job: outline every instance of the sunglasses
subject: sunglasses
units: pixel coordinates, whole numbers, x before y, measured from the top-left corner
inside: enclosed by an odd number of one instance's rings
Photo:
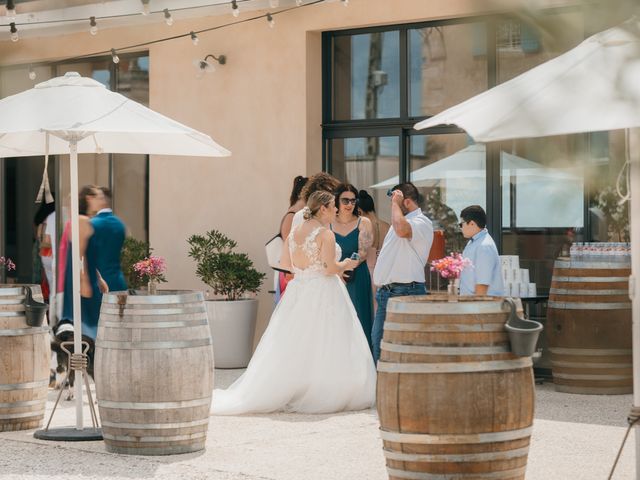
[[[353,198],[341,198],[340,201],[341,204],[346,206],[347,205],[351,204],[352,205],[356,205],[357,201],[357,199]]]

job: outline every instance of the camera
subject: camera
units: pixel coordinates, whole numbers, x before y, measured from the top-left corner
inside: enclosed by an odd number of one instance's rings
[[[360,260],[360,256],[358,252],[354,252],[350,257],[350,259],[355,260]]]

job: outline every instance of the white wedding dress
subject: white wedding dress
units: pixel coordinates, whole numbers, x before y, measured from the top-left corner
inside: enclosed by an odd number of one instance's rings
[[[344,285],[337,275],[324,275],[318,243],[314,240],[322,227],[318,227],[309,234],[302,245],[297,245],[293,239],[295,228],[289,236],[291,257],[296,249],[301,249],[308,261],[308,267],[304,269],[293,267],[295,277],[288,285],[285,293],[274,311],[269,324],[244,374],[226,390],[213,390],[212,414],[227,415],[281,411],[307,413],[327,413],[371,408],[375,401],[376,373],[372,357],[355,310]]]

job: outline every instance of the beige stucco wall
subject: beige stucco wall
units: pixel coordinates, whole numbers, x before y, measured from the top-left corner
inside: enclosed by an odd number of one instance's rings
[[[495,2],[471,0],[351,0],[348,8],[335,1],[293,11],[276,17],[277,27],[271,30],[263,19],[200,35],[200,44],[196,46],[187,38],[150,46],[150,107],[206,133],[233,152],[230,158],[212,159],[153,156],[150,168],[150,239],[155,252],[167,258],[169,288],[204,289],[195,276],[193,262],[187,256],[186,237],[215,227],[238,241],[240,251],[247,251],[261,271],[268,272],[263,245],[277,230],[279,221],[287,207],[291,181],[295,175],[315,173],[321,169],[321,31],[463,16],[497,9]],[[23,64],[35,61],[52,60],[99,51],[228,22],[233,18],[228,16],[176,22],[170,29],[163,24],[125,29],[102,30],[95,38],[86,33],[42,39],[24,39],[17,43],[0,42],[0,65]],[[191,61],[209,54],[226,54],[229,62],[212,74],[197,78]],[[264,330],[272,309],[270,275],[260,295],[258,336]]]

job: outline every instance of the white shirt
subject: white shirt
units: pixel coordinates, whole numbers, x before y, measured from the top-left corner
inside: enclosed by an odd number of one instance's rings
[[[50,213],[46,219],[45,234],[49,235],[51,244],[53,258],[57,257],[56,256],[56,239],[57,241],[56,234],[56,217],[55,212]]]
[[[399,237],[391,226],[384,240],[374,271],[374,284],[380,286],[395,283],[425,282],[425,274],[424,270],[433,241],[433,228],[432,223],[419,208],[404,216],[412,230],[411,239]]]

